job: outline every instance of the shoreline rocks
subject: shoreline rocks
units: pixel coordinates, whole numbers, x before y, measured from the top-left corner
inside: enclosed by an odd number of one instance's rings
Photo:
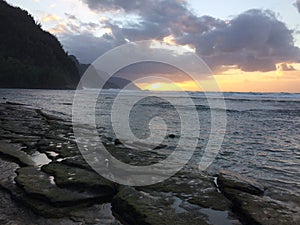
[[[170,198],[167,199],[158,195],[154,195],[146,192],[137,191],[137,190],[131,187],[121,187],[118,193],[114,198],[112,203],[112,207],[113,211],[122,222],[126,224],[135,225],[159,225],[163,224],[182,225],[188,224],[207,225],[209,224],[201,214],[186,210],[182,208],[176,212],[176,209],[172,207],[174,203],[176,204],[174,199]]]
[[[228,171],[221,171],[218,176],[217,183],[225,197],[227,197],[232,203],[232,208],[233,212],[237,215],[243,224],[273,225],[274,224],[286,225],[293,224],[300,224],[300,215],[296,216],[297,210],[294,210],[288,207],[282,202],[271,198],[265,195],[265,187],[252,179],[243,177],[236,173]]]
[[[42,167],[43,171],[54,176],[54,180],[57,186],[65,188],[73,189],[74,188],[79,191],[89,191],[95,193],[104,198],[112,199],[112,198],[116,192],[117,185],[110,181],[102,177],[96,173],[88,170],[67,165],[62,163],[53,162],[49,164]]]
[[[3,190],[9,193],[11,197],[20,203],[16,211],[22,211],[25,207],[35,213],[35,220],[53,222],[56,217],[58,222],[66,221],[70,224],[98,224],[105,225],[112,224],[117,225],[125,224],[133,225],[180,224],[202,225],[210,224],[219,225],[257,224],[265,225],[276,224],[300,224],[298,207],[292,209],[282,202],[268,194],[263,186],[255,181],[228,171],[220,171],[217,181],[218,188],[214,183],[214,176],[204,173],[195,173],[183,170],[161,183],[143,187],[127,187],[118,185],[101,177],[84,161],[73,139],[72,127],[69,121],[62,120],[36,109],[17,104],[0,104],[0,197]],[[149,164],[149,158],[157,160],[165,158],[159,151],[155,152],[132,150],[123,146],[107,145],[108,150],[119,159],[129,163],[133,161],[145,165]],[[33,161],[36,156],[44,156],[38,160],[46,162]]]
[[[230,171],[222,170],[221,170],[217,178],[217,183],[221,190],[223,190],[227,188],[235,189],[241,191],[251,194],[256,195],[263,195],[266,188],[265,187],[254,180],[249,178],[244,177],[239,174]]]

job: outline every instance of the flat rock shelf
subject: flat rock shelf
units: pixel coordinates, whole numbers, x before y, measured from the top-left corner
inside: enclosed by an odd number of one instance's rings
[[[15,103],[0,103],[0,224],[57,224],[146,225],[183,225],[187,224],[204,225],[212,224],[217,225],[257,224],[265,225],[280,224],[300,224],[299,199],[290,199],[296,204],[293,208],[269,194],[264,186],[252,180],[229,171],[220,171],[216,174],[190,172],[181,171],[164,182],[144,187],[129,187],[116,184],[100,176],[85,162],[78,149],[74,138],[71,122],[52,115],[39,109]],[[143,162],[150,155],[122,146],[116,145],[112,142],[106,141],[107,148],[118,158],[125,162],[138,161]],[[104,142],[110,138],[103,138]]]

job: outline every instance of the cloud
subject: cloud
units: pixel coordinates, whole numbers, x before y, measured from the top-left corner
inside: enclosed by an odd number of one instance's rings
[[[134,41],[154,39],[157,40],[162,40],[167,37],[171,36],[173,41],[181,45],[188,45],[196,50],[197,54],[202,57],[215,72],[221,72],[229,66],[234,66],[244,71],[272,71],[276,70],[276,64],[284,62],[299,62],[300,54],[299,48],[294,45],[293,30],[288,29],[284,23],[278,20],[273,12],[266,10],[250,10],[243,13],[228,21],[221,20],[210,16],[196,16],[189,8],[187,1],[181,0],[87,0],[82,0],[92,11],[105,12],[118,11],[118,13],[126,13],[127,16],[133,15],[138,19],[125,21],[101,20],[102,24],[109,32],[99,39],[94,37],[98,44],[103,40],[103,46],[114,46],[126,43],[126,40]],[[75,42],[66,42],[69,47],[79,49]],[[90,33],[89,38],[92,38],[92,26],[88,30]],[[105,52],[98,52],[99,56]],[[296,1],[298,7],[300,1]],[[84,36],[80,37],[85,39],[88,37]],[[95,48],[92,52],[100,49]],[[87,23],[82,25],[87,27]],[[73,39],[69,36],[69,40]],[[106,50],[106,47],[101,50]],[[84,48],[81,51],[85,52]]]
[[[58,16],[53,14],[48,14],[42,17],[42,19],[43,22],[50,22],[55,21],[59,21],[62,19]]]
[[[129,80],[134,80],[153,75],[170,79],[176,78],[176,82],[183,82],[190,79],[188,75],[180,70],[170,65],[164,64],[165,63],[151,62],[143,62],[139,63],[133,64],[122,69],[115,74],[115,76],[125,78]]]
[[[295,71],[296,69],[291,65],[289,65],[285,63],[282,63],[277,65],[277,70],[280,71]]]
[[[300,13],[300,0],[296,0],[296,3],[294,4],[296,8],[297,8],[299,13]]]
[[[60,38],[60,37],[65,35],[68,36],[72,34],[75,35],[86,32],[90,32],[91,33],[97,31],[97,29],[101,27],[101,25],[96,23],[90,22],[83,22],[74,15],[66,13],[65,14],[65,18],[61,18],[54,15],[47,15],[43,17],[42,21],[45,22],[53,21],[55,24],[53,27],[48,29],[48,31],[56,35]]]
[[[65,13],[65,15],[68,19],[73,20],[79,21],[78,20],[78,18],[74,15],[67,13]]]
[[[277,20],[273,13],[269,11],[253,10],[249,10],[233,19],[223,27],[211,30],[201,35],[194,36],[186,35],[186,37],[179,37],[178,42],[182,44],[189,44],[195,46],[197,52],[214,69],[218,68],[221,65],[236,65],[244,71],[271,71],[276,69],[276,64],[285,61],[292,61],[296,62],[299,60],[300,52],[299,48],[294,45],[293,37],[292,35],[293,31],[288,29],[285,24]]]
[[[93,10],[108,11],[123,10],[127,12],[138,11],[140,11],[141,8],[145,8],[148,5],[153,3],[153,0],[148,1],[138,0],[80,0],[85,3],[89,6],[89,8]]]
[[[73,26],[67,26],[63,23],[58,23],[55,27],[48,29],[49,32],[58,36],[66,34],[72,33],[71,29],[69,29]]]
[[[69,33],[64,35],[61,39],[62,44],[64,48],[68,50],[69,54],[75,55],[81,63],[90,63],[92,62],[102,54],[107,51],[115,47],[115,43],[104,36],[100,37],[96,37],[91,33],[87,31],[79,34],[75,34]]]

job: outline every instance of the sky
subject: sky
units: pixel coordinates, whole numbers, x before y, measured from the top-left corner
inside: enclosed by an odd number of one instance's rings
[[[81,63],[90,63],[106,52],[125,43],[144,40],[155,40],[187,47],[203,59],[212,71],[215,76],[203,77],[203,82],[208,84],[212,78],[218,83],[221,91],[256,92],[287,92],[300,93],[300,0],[226,0],[146,0],[14,0],[6,0],[11,4],[27,10],[41,24],[43,29],[55,35],[68,53],[76,56]],[[177,72],[164,66],[152,64],[152,67],[148,65],[141,68],[135,65],[127,69],[126,74],[141,74],[141,73],[172,77],[175,83],[186,90],[197,90],[192,81],[179,76]],[[166,83],[150,80],[145,83],[136,83],[141,89],[160,90],[168,90],[173,88]]]

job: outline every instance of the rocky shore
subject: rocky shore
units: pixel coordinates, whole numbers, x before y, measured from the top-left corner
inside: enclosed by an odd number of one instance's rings
[[[253,180],[241,176],[229,171],[220,171],[216,174],[182,171],[162,183],[144,187],[132,187],[122,186],[107,180],[95,173],[83,159],[74,141],[71,122],[63,120],[38,109],[14,103],[0,103],[0,224],[7,224],[109,224],[148,225],[191,224],[200,225],[260,224],[264,225],[283,224],[300,224],[299,198],[290,197],[287,201],[274,197],[271,190]],[[148,155],[144,152],[140,155],[123,146],[115,145],[111,142],[106,142],[106,146],[113,151],[115,156],[125,162],[140,158],[142,162]]]

